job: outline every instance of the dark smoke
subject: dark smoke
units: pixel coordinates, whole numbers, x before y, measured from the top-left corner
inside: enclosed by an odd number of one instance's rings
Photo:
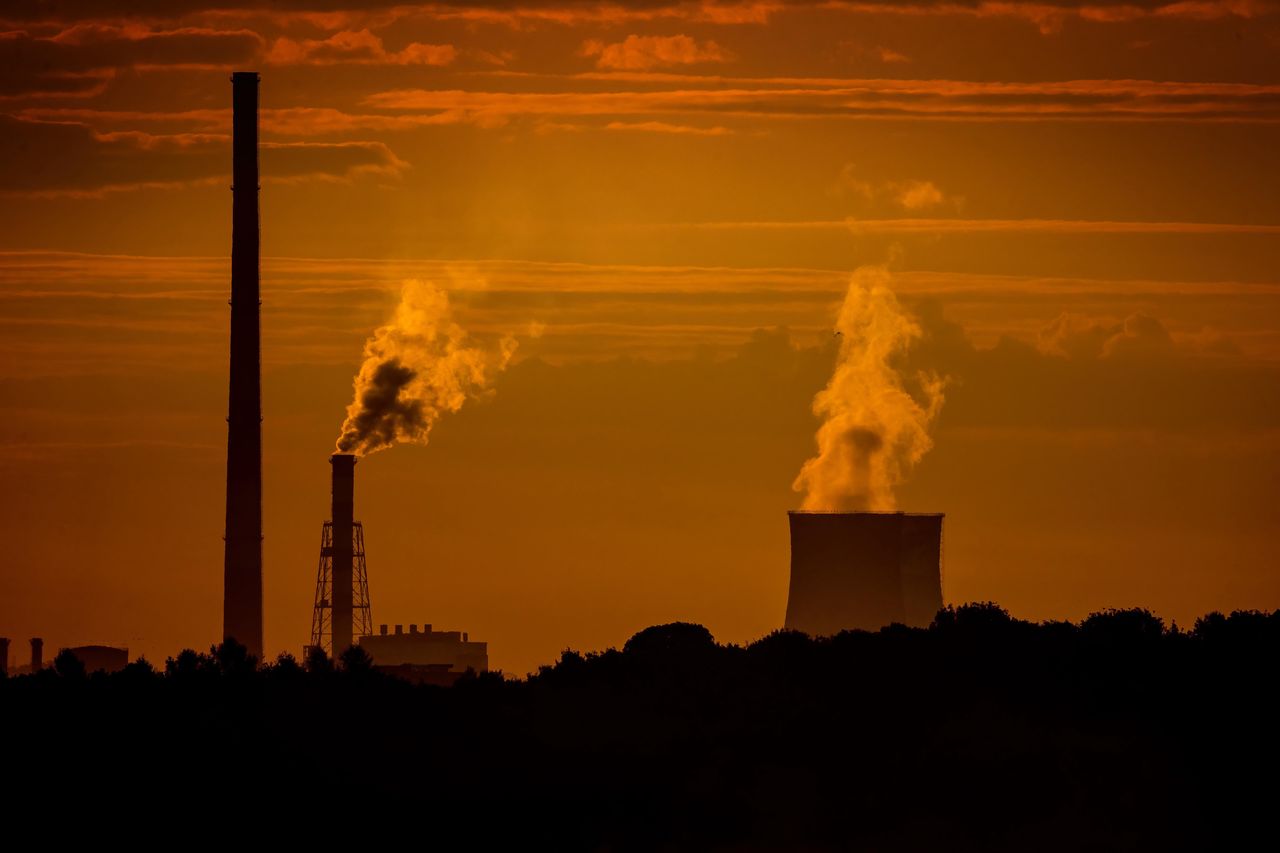
[[[369,383],[363,390],[359,398],[359,412],[348,419],[336,446],[339,451],[350,452],[359,448],[364,454],[382,449],[394,443],[399,435],[418,433],[429,425],[422,401],[418,399],[401,397],[401,392],[417,377],[417,372],[394,359],[376,366]]]

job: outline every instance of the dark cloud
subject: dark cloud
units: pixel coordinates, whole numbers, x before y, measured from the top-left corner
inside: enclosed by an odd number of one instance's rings
[[[437,0],[415,3],[398,0],[118,0],[109,5],[110,13],[119,16],[161,18],[213,11],[270,11],[315,12],[368,11],[402,7],[443,8],[458,7],[505,10],[520,9],[575,9],[608,6],[626,10],[652,10],[709,5],[692,0]],[[7,20],[59,20],[102,17],[104,6],[99,0],[10,0],[3,14]],[[1049,8],[1072,9],[1080,8],[1153,10],[1178,5],[1176,0],[1035,0],[1024,4]],[[977,8],[993,6],[989,0],[917,0],[896,5],[919,8],[940,7]],[[836,5],[872,7],[891,3],[861,2],[833,3],[829,0],[772,0],[771,6],[799,8]],[[752,0],[720,0],[715,5],[726,7],[759,5]],[[1216,4],[1207,0],[1201,6],[1232,5],[1245,11],[1250,3]]]
[[[48,193],[93,193],[159,186],[188,184],[205,180],[220,180],[230,174],[230,138],[215,134],[150,135],[136,132],[100,134],[80,123],[26,121],[0,115],[0,192],[33,194]],[[261,152],[263,180],[277,179],[344,178],[368,172],[393,174],[407,166],[380,142],[346,142],[342,143],[265,143]]]
[[[960,326],[946,319],[935,302],[916,308],[925,335],[903,364],[906,373],[933,369],[951,378],[939,427],[1031,429],[1050,431],[1136,429],[1175,433],[1203,430],[1272,430],[1280,428],[1280,385],[1277,366],[1236,357],[1228,339],[1211,331],[1186,339],[1175,339],[1160,319],[1137,312],[1122,321],[1063,315],[1046,326],[1035,344],[1004,336],[991,348],[974,347]]]
[[[1143,313],[1134,313],[1121,321],[1099,320],[1063,313],[1041,331],[1038,342],[1039,349],[1046,354],[1078,359],[1149,357],[1174,355],[1178,350],[1170,333],[1159,319]]]
[[[0,21],[16,24],[136,20],[167,22],[208,14],[350,14],[410,11],[426,14],[541,18],[562,23],[623,21],[628,19],[679,18],[729,24],[760,23],[780,11],[811,8],[877,14],[965,14],[987,17],[1014,17],[1027,20],[1045,32],[1057,30],[1065,17],[1076,15],[1096,23],[1121,22],[1150,14],[1199,20],[1229,17],[1250,18],[1275,13],[1275,6],[1267,0],[1206,0],[1194,3],[1174,0],[1031,0],[1023,2],[994,3],[984,0],[778,0],[765,4],[750,0],[499,0],[439,0],[423,3],[407,3],[396,0],[151,0],[128,0],[107,4],[91,0],[11,0],[0,14]]]
[[[198,65],[231,66],[251,61],[262,52],[263,38],[247,30],[225,31],[191,28],[168,31],[140,31],[135,29],[95,25],[76,25],[52,37],[37,37],[21,31],[0,34],[0,97],[46,95],[91,95],[98,92],[112,70],[153,65]]]

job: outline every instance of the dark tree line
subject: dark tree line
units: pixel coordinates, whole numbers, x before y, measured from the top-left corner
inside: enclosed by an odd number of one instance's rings
[[[1277,654],[1280,650],[1280,613],[1210,614],[1183,631],[1142,610],[1107,611],[1078,623],[1024,623],[991,603],[943,609],[929,629],[893,627],[820,639],[779,631],[745,647],[719,645],[702,626],[680,623],[646,628],[618,650],[584,654],[570,651],[526,679],[470,674],[452,688],[415,686],[380,673],[358,648],[335,663],[320,654],[300,663],[286,654],[263,666],[234,643],[172,657],[160,671],[141,660],[114,674],[87,674],[73,657],[35,675],[0,680],[0,727],[6,735],[2,776],[6,806],[31,809],[70,795],[103,812],[141,809],[158,818],[212,807],[224,820],[350,819],[375,834],[403,828],[440,849],[656,850],[1145,850],[1234,849],[1248,838],[1272,836],[1277,788]]]

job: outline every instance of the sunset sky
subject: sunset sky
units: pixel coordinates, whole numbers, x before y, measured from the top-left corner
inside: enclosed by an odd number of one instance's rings
[[[111,642],[158,661],[184,646],[207,648],[220,634],[231,196],[231,70],[261,71],[266,645],[299,654],[307,638],[332,453],[367,337],[391,316],[407,278],[448,290],[457,321],[482,346],[513,337],[519,348],[485,395],[439,420],[426,446],[398,446],[366,457],[356,468],[356,517],[364,522],[375,623],[429,623],[489,641],[491,665],[522,674],[568,648],[605,648],[656,622],[701,621],[723,642],[747,642],[782,625],[788,576],[787,512],[801,503],[791,484],[815,447],[812,399],[833,372],[836,314],[855,269],[886,264],[895,290],[924,332],[900,368],[946,377],[931,448],[896,495],[903,510],[946,513],[944,596],[949,603],[993,599],[1025,619],[1078,618],[1101,608],[1142,605],[1184,625],[1206,611],[1280,606],[1280,1],[1242,0],[795,2],[455,2],[408,4],[356,0],[7,0],[0,8],[0,471],[7,486],[0,498],[0,629],[25,661],[27,636],[43,635],[47,647]]]

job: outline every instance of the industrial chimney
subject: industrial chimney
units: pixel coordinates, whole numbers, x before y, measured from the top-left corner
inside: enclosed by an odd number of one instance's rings
[[[30,639],[31,651],[31,660],[30,669],[31,673],[39,672],[43,667],[43,639],[38,637]]]
[[[8,658],[10,642],[9,638],[0,637],[0,675],[8,675]]]
[[[332,501],[331,514],[332,530],[331,609],[332,655],[336,659],[352,645],[353,639],[354,479],[355,455],[335,454],[329,459],[332,466]]]
[[[261,658],[263,651],[261,420],[260,376],[258,160],[257,156],[259,75],[255,72],[233,73],[233,210],[230,363],[224,580],[224,639],[234,639],[245,646],[250,654]]]
[[[875,630],[895,622],[919,627],[928,626],[942,605],[941,556],[942,514],[803,512],[789,514],[791,538],[791,576],[785,627],[815,635],[831,635],[847,629]]]

